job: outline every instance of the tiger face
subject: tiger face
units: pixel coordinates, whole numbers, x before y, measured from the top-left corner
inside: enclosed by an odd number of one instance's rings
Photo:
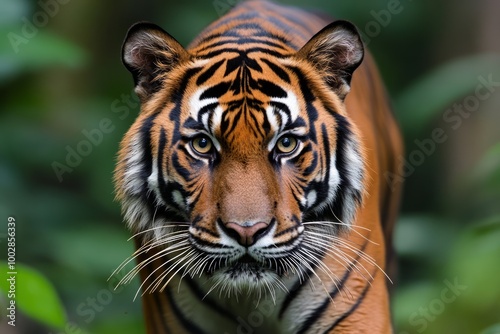
[[[141,112],[122,142],[115,176],[117,192],[130,228],[144,238],[143,244],[162,248],[168,274],[202,275],[235,289],[264,287],[274,282],[304,275],[319,262],[326,251],[321,240],[349,229],[362,202],[364,189],[364,163],[357,131],[344,110],[344,99],[349,90],[351,75],[363,59],[363,47],[357,31],[349,22],[337,21],[321,31],[297,51],[288,44],[268,41],[266,50],[260,46],[267,40],[249,36],[245,43],[218,45],[205,36],[203,43],[196,44],[188,51],[159,27],[143,23],[131,28],[124,43],[123,61],[133,75],[142,105]]]

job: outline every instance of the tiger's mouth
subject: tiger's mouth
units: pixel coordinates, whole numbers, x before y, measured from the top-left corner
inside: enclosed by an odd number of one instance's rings
[[[218,276],[222,275],[226,279],[236,281],[243,281],[247,280],[251,283],[257,283],[266,276],[276,276],[280,277],[286,274],[285,268],[281,265],[279,261],[268,259],[270,260],[264,261],[258,260],[249,254],[247,253],[237,259],[231,261],[214,267],[207,273],[210,276]]]
[[[244,272],[258,272],[267,270],[271,269],[264,265],[264,263],[258,261],[248,254],[245,254],[227,267],[228,270],[235,273]]]
[[[259,262],[250,255],[248,254],[249,253],[245,254],[234,262],[236,262],[236,265],[242,265],[255,266],[259,266]]]

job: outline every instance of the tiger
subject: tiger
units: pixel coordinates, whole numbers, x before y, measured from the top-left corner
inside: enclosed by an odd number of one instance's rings
[[[372,56],[366,51],[358,30],[348,21],[332,19],[323,14],[264,1],[243,1],[207,27],[185,48],[172,36],[155,24],[140,21],[129,29],[122,46],[122,62],[132,75],[141,106],[139,114],[121,141],[114,176],[116,195],[135,244],[135,251],[118,269],[130,268],[119,284],[126,284],[139,275],[141,283],[136,296],[141,296],[146,333],[225,333],[295,333],[393,333],[389,291],[395,266],[392,237],[401,195],[400,185],[387,182],[383,175],[398,172],[403,146],[398,126],[391,109],[389,99]]]

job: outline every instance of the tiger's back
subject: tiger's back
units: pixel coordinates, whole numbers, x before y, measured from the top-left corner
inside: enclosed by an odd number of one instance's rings
[[[385,271],[391,259],[391,237],[400,195],[398,185],[388,185],[383,175],[398,172],[397,158],[402,154],[402,144],[378,73],[371,57],[365,54],[358,34],[351,24],[341,21],[331,24],[323,17],[301,10],[259,1],[251,1],[241,4],[203,31],[186,50],[164,31],[148,23],[131,27],[123,49],[124,63],[132,73],[142,105],[140,114],[122,141],[115,177],[117,193],[130,229],[135,232],[137,266],[126,276],[126,280],[140,272],[144,313],[149,333],[391,333],[391,323]]]

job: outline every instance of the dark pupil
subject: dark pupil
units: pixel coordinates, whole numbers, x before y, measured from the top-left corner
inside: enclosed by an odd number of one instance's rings
[[[291,146],[291,142],[290,138],[286,137],[284,139],[283,137],[281,144],[282,142],[283,147],[286,147],[287,148]]]
[[[207,138],[201,137],[203,138],[200,138],[198,142],[198,146],[203,149],[204,147],[205,149],[208,145],[208,141]]]

